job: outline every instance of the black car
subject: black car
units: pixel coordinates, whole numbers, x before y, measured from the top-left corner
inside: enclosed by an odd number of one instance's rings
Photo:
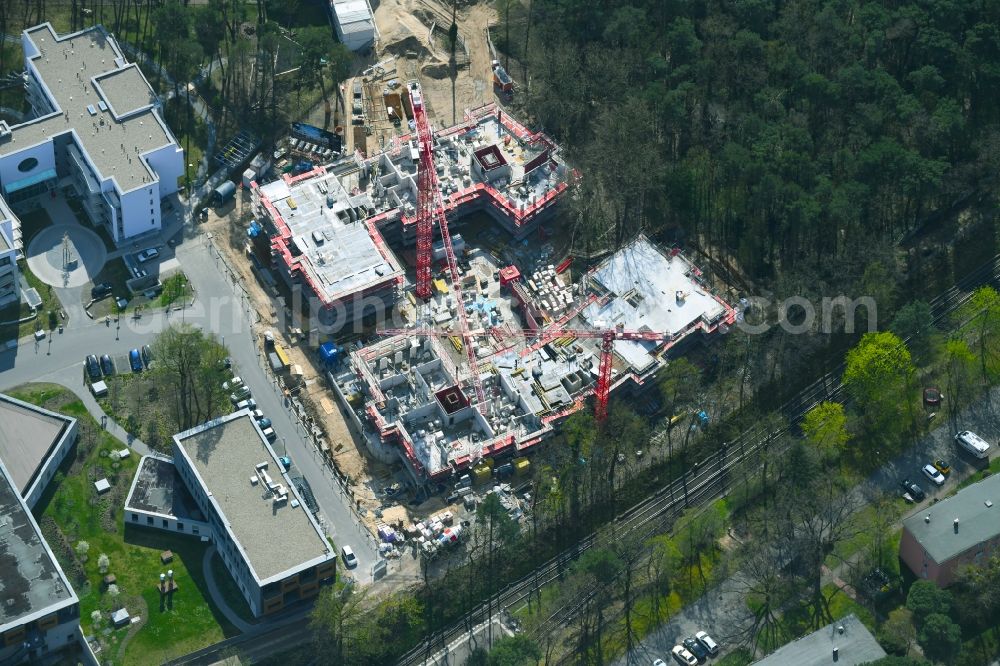
[[[91,296],[94,300],[103,298],[111,294],[112,290],[112,286],[108,283],[95,284],[91,289]]]
[[[926,496],[922,488],[917,484],[906,478],[901,484],[901,486],[908,495],[912,496],[913,500],[919,502],[925,499]]]
[[[88,355],[85,360],[86,370],[91,381],[99,381],[102,376],[101,368],[95,355]]]
[[[110,356],[105,354],[100,359],[100,363],[101,369],[105,376],[112,376],[115,372],[115,367],[113,362]]]
[[[683,640],[683,644],[686,649],[694,655],[699,662],[703,661],[708,657],[708,652],[702,644],[693,637],[688,637]]]
[[[141,348],[141,353],[144,364],[148,368],[153,359],[152,351],[149,345],[143,345]]]

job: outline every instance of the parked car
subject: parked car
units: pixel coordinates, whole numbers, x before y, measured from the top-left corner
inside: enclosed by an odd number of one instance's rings
[[[713,657],[718,655],[719,651],[719,646],[706,631],[698,631],[695,635],[695,637],[698,641],[707,651]]]
[[[258,419],[258,424],[262,430],[271,429],[272,423],[270,419],[266,417]]]
[[[91,296],[94,300],[103,298],[111,294],[112,290],[112,286],[108,283],[102,283],[96,284],[91,288]]]
[[[262,432],[267,439],[269,441],[273,442],[277,437],[275,431],[270,427],[265,427],[267,428],[262,428]]]
[[[153,359],[153,354],[151,349],[149,345],[142,345],[141,352],[144,363],[148,369]]]
[[[662,659],[658,658],[653,661],[653,662],[652,666],[667,666],[666,662]]]
[[[699,662],[703,661],[708,657],[708,652],[702,644],[698,640],[693,637],[688,637],[683,640],[683,645],[688,651],[692,653]]]
[[[926,496],[922,488],[917,484],[906,479],[900,484],[906,494],[914,501],[919,502],[925,499]]]
[[[230,398],[233,404],[235,404],[250,397],[251,393],[249,387],[245,386],[241,386],[237,388],[235,392],[230,395]]]
[[[940,459],[934,460],[934,467],[943,475],[947,476],[951,473],[951,468],[949,464],[945,461]]]
[[[144,263],[155,258],[159,256],[159,252],[157,248],[148,248],[138,253],[137,259],[140,263]]]
[[[129,351],[129,361],[132,372],[141,372],[144,366],[142,362],[140,353],[138,349],[135,348]]]
[[[933,464],[928,464],[922,467],[923,474],[931,481],[938,486],[945,484],[945,477]]]
[[[679,645],[675,645],[672,650],[671,653],[674,659],[683,666],[697,666],[698,662],[697,658],[683,646]]]
[[[235,409],[238,411],[244,409],[249,409],[251,410],[256,409],[257,404],[255,400],[251,398],[238,402],[235,406]]]
[[[251,413],[251,416],[258,422],[265,417],[261,409],[254,409]]]
[[[86,370],[91,381],[99,381],[102,376],[101,368],[96,355],[88,355],[85,359]]]
[[[106,354],[101,356],[100,361],[101,370],[105,376],[112,376],[115,372],[115,367],[113,361],[109,355]]]
[[[356,556],[353,550],[349,545],[342,546],[342,556],[345,567],[350,568],[356,567],[358,563]]]
[[[224,391],[233,390],[244,385],[242,378],[237,376],[223,383],[222,387]]]

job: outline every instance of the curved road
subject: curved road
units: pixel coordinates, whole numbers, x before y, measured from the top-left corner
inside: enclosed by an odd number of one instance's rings
[[[38,344],[31,338],[22,339],[16,348],[0,350],[0,392],[26,382],[52,379],[85,390],[83,363],[86,354],[124,355],[130,349],[151,343],[157,333],[172,322],[182,321],[217,334],[228,348],[235,370],[252,389],[259,406],[271,419],[279,437],[274,447],[290,456],[294,466],[309,483],[320,507],[319,520],[336,544],[352,546],[360,561],[356,571],[361,583],[371,581],[371,569],[377,558],[374,544],[364,527],[357,524],[346,496],[314,447],[303,438],[304,434],[283,397],[265,372],[265,359],[260,356],[241,288],[224,275],[224,267],[205,237],[197,235],[176,248],[176,258],[196,290],[197,298],[192,306],[180,311],[146,313],[137,321],[123,317],[118,328],[113,319],[110,326],[90,320],[79,303],[63,304],[68,316],[64,334],[54,333]],[[175,251],[161,244],[160,262],[172,259]],[[176,212],[171,215],[171,231],[179,221]]]

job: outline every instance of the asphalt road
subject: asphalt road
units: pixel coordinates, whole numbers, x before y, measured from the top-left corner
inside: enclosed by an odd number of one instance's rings
[[[0,391],[55,373],[84,384],[83,360],[87,354],[122,356],[129,350],[151,342],[157,333],[172,322],[182,321],[215,333],[227,346],[237,372],[251,388],[258,405],[272,421],[278,437],[274,445],[280,456],[284,450],[292,460],[294,468],[308,481],[320,507],[320,521],[338,546],[351,544],[360,562],[352,575],[364,582],[371,581],[371,571],[377,556],[375,545],[365,529],[356,522],[348,500],[330,471],[322,463],[318,452],[304,437],[296,419],[264,369],[265,359],[260,356],[247,310],[239,288],[224,275],[224,267],[204,237],[198,236],[188,240],[176,249],[176,258],[196,290],[195,304],[181,311],[146,313],[137,321],[124,316],[117,326],[113,318],[109,326],[89,319],[80,304],[64,303],[68,318],[64,334],[54,333],[47,339],[37,343],[30,339],[14,349],[0,351]],[[161,261],[171,261],[174,250],[160,244]]]

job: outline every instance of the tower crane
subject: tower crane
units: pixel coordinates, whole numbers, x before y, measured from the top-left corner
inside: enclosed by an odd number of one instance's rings
[[[474,349],[473,338],[465,309],[457,263],[448,226],[434,162],[433,137],[427,118],[422,92],[417,81],[408,83],[419,147],[419,162],[417,178],[418,192],[416,227],[416,296],[425,300],[431,296],[431,280],[433,224],[437,220],[446,254],[452,282],[452,289],[455,295],[462,338],[480,411],[486,410],[486,399],[480,375],[478,360]]]
[[[608,328],[585,329],[567,328],[557,324],[538,331],[527,329],[513,329],[513,332],[522,334],[526,337],[538,337],[537,341],[526,349],[529,353],[550,341],[564,337],[570,337],[601,340],[597,382],[594,389],[595,403],[595,418],[600,423],[606,419],[608,411],[608,402],[612,383],[611,378],[614,342],[618,340],[661,342],[672,338],[671,334],[649,331],[641,331],[625,330],[623,324]],[[400,335],[426,337],[450,337],[453,333],[433,328],[423,327],[411,329],[388,328],[378,330],[381,335]]]

